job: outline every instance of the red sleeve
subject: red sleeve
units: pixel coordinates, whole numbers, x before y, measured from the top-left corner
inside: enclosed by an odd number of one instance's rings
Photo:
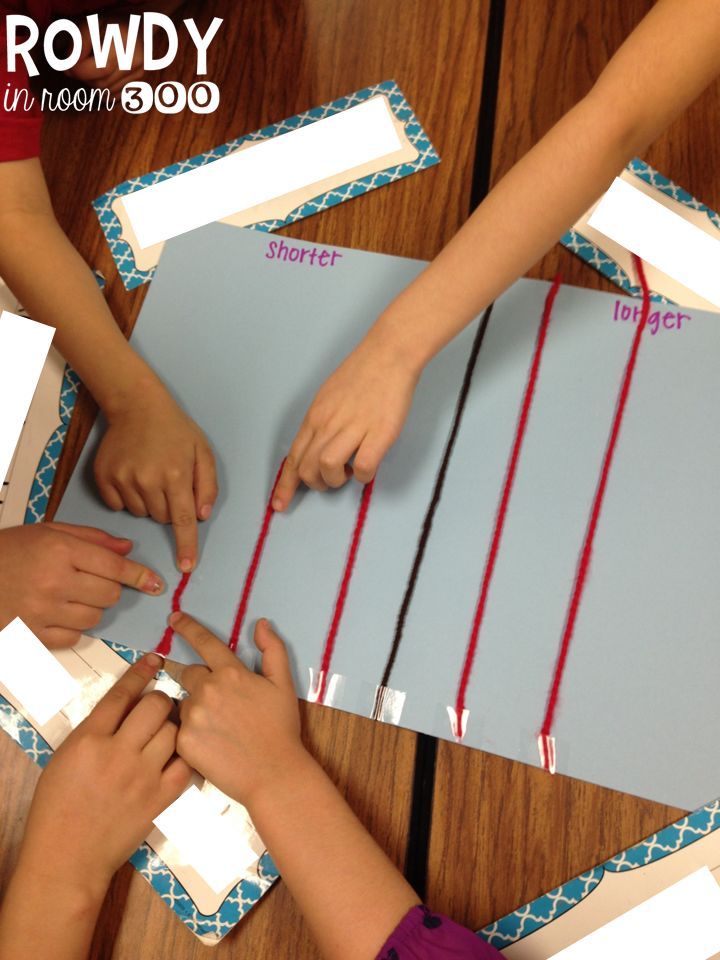
[[[16,60],[17,71],[8,72],[7,53],[7,39],[4,27],[0,27],[0,162],[26,159],[38,156],[40,152],[40,133],[42,125],[42,115],[40,107],[29,86],[29,79],[21,57]],[[24,109],[32,104],[30,110]]]

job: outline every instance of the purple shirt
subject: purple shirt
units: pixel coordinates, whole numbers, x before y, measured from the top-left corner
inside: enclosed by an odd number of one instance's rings
[[[502,955],[494,948],[485,943],[480,937],[444,916],[433,914],[424,906],[416,906],[409,911],[388,939],[378,955],[377,960],[467,960],[502,960]]]

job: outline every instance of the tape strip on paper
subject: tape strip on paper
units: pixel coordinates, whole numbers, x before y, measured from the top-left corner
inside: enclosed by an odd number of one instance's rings
[[[449,724],[451,735],[458,742],[462,742],[466,734],[471,711],[465,707],[459,715],[454,706],[446,705],[445,711]]]
[[[371,719],[394,725],[399,725],[407,695],[406,692],[380,685],[376,687]]]
[[[330,673],[326,675],[324,671],[308,667],[308,674],[309,680],[306,694],[304,698],[309,702],[316,703],[321,703],[326,706],[338,706],[346,688],[346,677],[336,673]]]

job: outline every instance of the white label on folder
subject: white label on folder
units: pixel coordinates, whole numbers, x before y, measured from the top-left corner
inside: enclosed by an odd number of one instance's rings
[[[3,310],[0,314],[0,483],[6,479],[13,455],[54,334],[54,329]]]
[[[696,293],[714,305],[720,308],[720,231],[716,239],[622,179],[616,178],[587,221],[590,226]]]
[[[550,960],[637,960],[642,957],[657,960],[710,960],[720,949],[720,887],[707,866],[685,878],[548,959]]]
[[[146,248],[203,225],[251,208],[397,151],[402,145],[386,97],[379,95],[351,108],[287,133],[264,140],[212,162],[134,192],[122,198],[124,207],[140,246]]]
[[[79,684],[45,647],[21,619],[17,618],[0,631],[0,681],[14,698],[18,701],[36,723],[44,725],[74,698],[79,690]]]
[[[153,821],[155,825],[177,850],[181,858],[199,874],[216,893],[221,892],[244,873],[245,869],[258,858],[247,841],[222,814],[228,800],[218,791],[209,795],[199,790],[195,785],[191,785],[182,795]]]

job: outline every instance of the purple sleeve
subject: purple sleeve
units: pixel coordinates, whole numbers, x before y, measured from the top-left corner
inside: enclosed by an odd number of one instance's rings
[[[502,955],[495,949],[484,942],[480,937],[444,916],[433,914],[424,906],[416,906],[408,912],[386,942],[378,955],[377,960],[467,960],[502,960]]]

